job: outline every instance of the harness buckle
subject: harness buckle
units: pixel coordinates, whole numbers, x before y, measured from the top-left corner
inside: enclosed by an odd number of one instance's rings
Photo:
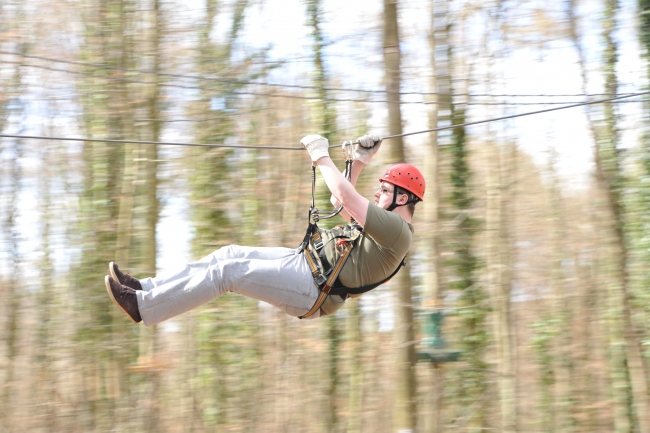
[[[312,240],[314,244],[314,248],[318,251],[323,248],[323,243],[322,238],[319,231],[316,229],[312,234]]]
[[[314,280],[318,286],[319,287],[324,287],[327,281],[327,278],[321,273],[320,273],[316,276],[314,276]],[[325,292],[328,293],[330,292]]]

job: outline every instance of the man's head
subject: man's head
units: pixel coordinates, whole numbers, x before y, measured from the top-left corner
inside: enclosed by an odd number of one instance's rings
[[[409,164],[397,164],[387,170],[379,180],[381,185],[375,195],[375,204],[390,211],[400,206],[407,206],[410,215],[413,215],[416,203],[423,200],[426,185],[422,173],[415,167]],[[390,200],[390,204],[385,208],[387,200]]]

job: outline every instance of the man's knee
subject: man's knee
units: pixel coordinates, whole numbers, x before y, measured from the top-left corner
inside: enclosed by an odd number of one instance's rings
[[[219,250],[219,254],[220,258],[227,259],[232,259],[241,258],[245,255],[242,248],[240,245],[233,244],[223,247]]]
[[[250,263],[246,260],[234,259],[219,261],[212,269],[212,277],[216,285],[219,286],[222,291],[233,292],[237,293],[240,285],[241,277],[250,272]]]

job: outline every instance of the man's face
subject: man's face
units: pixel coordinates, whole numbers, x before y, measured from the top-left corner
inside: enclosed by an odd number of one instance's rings
[[[375,199],[374,204],[383,209],[387,209],[392,203],[395,186],[387,182],[381,182],[379,187],[374,194]]]

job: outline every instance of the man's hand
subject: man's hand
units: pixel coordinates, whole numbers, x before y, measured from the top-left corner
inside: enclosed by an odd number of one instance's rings
[[[377,135],[365,135],[356,139],[359,143],[356,149],[354,155],[355,159],[360,161],[367,165],[370,161],[376,152],[378,151],[382,141]]]
[[[329,156],[329,145],[328,140],[323,137],[319,135],[309,135],[302,138],[300,142],[306,149],[308,151],[313,162],[315,162],[322,157]]]

